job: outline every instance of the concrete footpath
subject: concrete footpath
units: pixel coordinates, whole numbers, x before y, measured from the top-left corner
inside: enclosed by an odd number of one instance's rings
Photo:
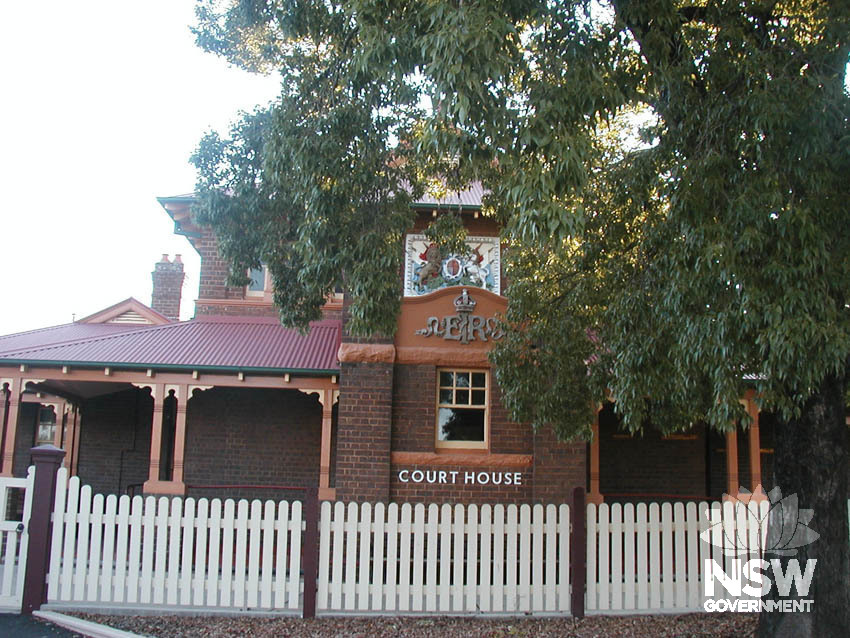
[[[129,638],[143,638],[135,634],[64,614],[50,611],[35,611],[33,617],[29,617],[17,614],[0,613],[0,638]]]
[[[0,636],[12,638],[80,638],[81,634],[62,628],[51,623],[43,622],[31,617],[16,614],[0,613]]]

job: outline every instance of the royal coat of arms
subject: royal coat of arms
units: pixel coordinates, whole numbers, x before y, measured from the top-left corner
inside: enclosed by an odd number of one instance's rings
[[[430,241],[423,235],[407,235],[406,245],[405,296],[416,296],[425,294],[450,286],[462,286],[482,288],[500,295],[500,255],[498,237],[467,237],[468,251],[464,254],[442,254],[439,247]]]

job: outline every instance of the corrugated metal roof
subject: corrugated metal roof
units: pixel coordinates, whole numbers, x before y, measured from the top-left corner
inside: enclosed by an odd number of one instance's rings
[[[421,198],[414,202],[414,206],[420,207],[425,206],[433,206],[441,208],[446,208],[454,206],[477,207],[481,207],[484,191],[483,187],[480,183],[476,182],[463,191],[447,192],[443,198],[437,198],[427,193]]]
[[[424,196],[413,202],[413,206],[420,207],[427,206],[442,207],[459,206],[476,207],[480,208],[482,204],[482,198],[484,193],[484,189],[480,182],[475,182],[463,191],[447,192],[444,197],[438,198],[426,193]],[[194,201],[195,196],[194,192],[186,194],[168,197],[161,197],[157,199],[163,206],[168,203],[182,203]]]
[[[0,336],[0,354],[32,348],[42,347],[47,345],[111,335],[148,328],[151,324],[88,324],[75,322],[71,323],[2,336]]]
[[[211,369],[255,369],[287,371],[337,371],[339,367],[337,359],[342,322],[330,320],[312,323],[308,335],[301,335],[295,330],[285,328],[274,318],[230,317],[204,317],[191,321],[151,327],[130,328],[124,325],[120,334],[98,335],[71,341],[46,343],[18,349],[1,348],[0,361],[100,365]],[[100,324],[99,329],[110,324]]]

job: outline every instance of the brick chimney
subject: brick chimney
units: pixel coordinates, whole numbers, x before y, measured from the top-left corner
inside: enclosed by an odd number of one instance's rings
[[[184,267],[180,255],[176,254],[173,263],[167,254],[163,254],[160,262],[155,264],[155,269],[152,273],[153,287],[151,307],[173,321],[179,320],[180,307],[184,274]]]

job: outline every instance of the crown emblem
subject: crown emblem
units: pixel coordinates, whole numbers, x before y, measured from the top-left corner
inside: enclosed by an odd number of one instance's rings
[[[468,290],[464,287],[462,294],[455,298],[454,303],[457,313],[470,313],[474,311],[476,303],[468,294]]]

